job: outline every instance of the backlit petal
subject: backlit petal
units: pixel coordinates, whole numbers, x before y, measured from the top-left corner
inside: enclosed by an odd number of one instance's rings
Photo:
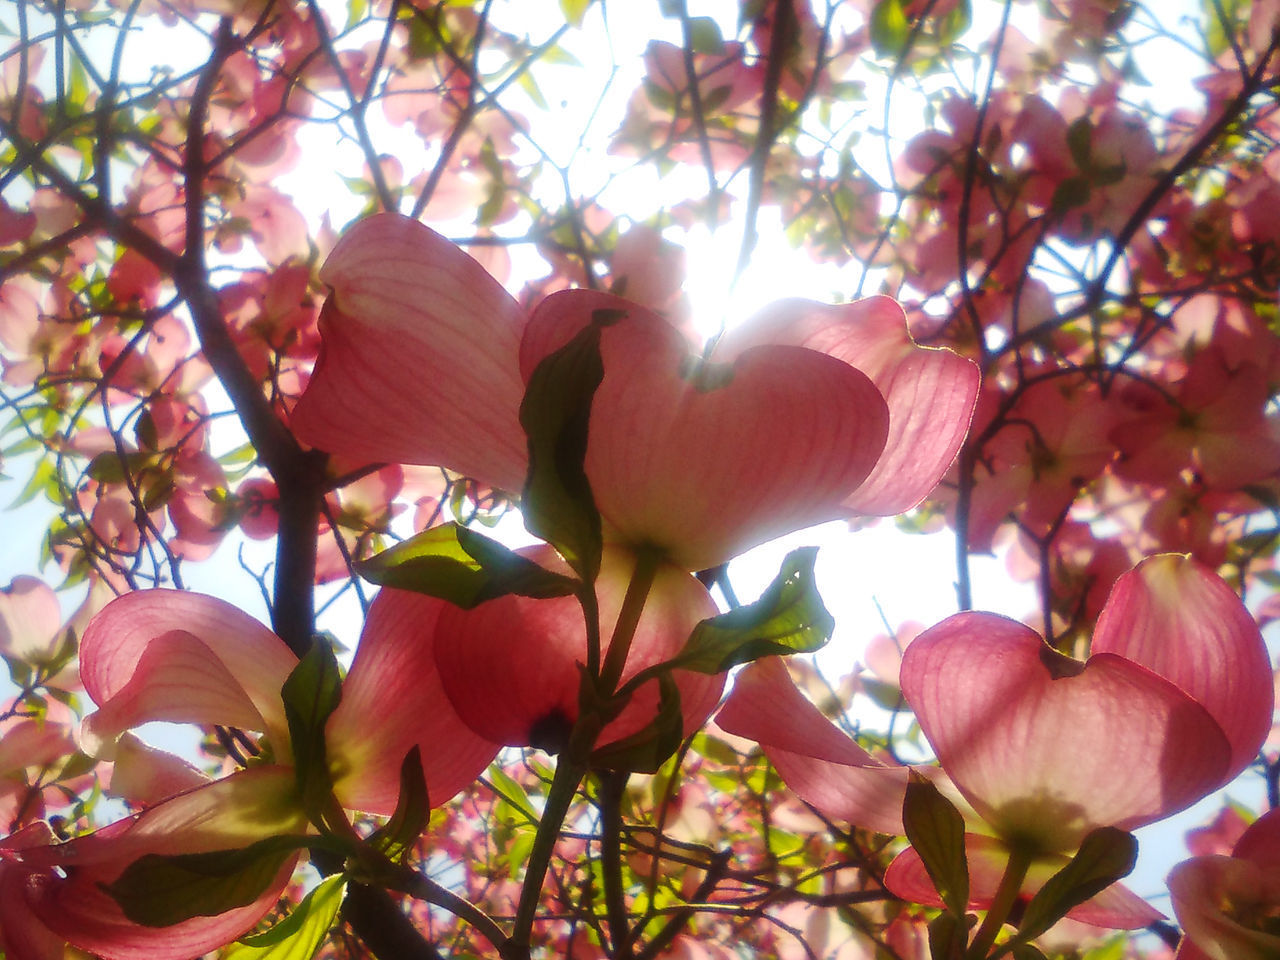
[[[1092,653],[1114,653],[1141,664],[1171,681],[1207,709],[1224,731],[1232,747],[1231,763],[1223,775],[1224,784],[1254,760],[1271,727],[1275,693],[1269,659],[1258,626],[1237,595],[1215,573],[1184,555],[1161,555],[1145,560],[1117,581],[1094,630]]]
[[[334,290],[321,317],[322,351],[311,381],[290,419],[297,436],[318,448],[356,460],[389,461],[443,466],[507,491],[520,491],[527,468],[527,449],[517,416],[523,389],[518,367],[520,338],[525,318],[517,303],[474,259],[421,223],[389,212],[362,220],[345,233],[322,268],[321,279]]]
[[[901,687],[945,771],[1000,837],[1028,842],[1045,851],[1074,851],[1088,830],[1108,824],[1128,830],[1169,815],[1207,794],[1220,783],[1231,749],[1210,714],[1174,686],[1143,667],[1111,654],[1101,654],[1055,678],[1042,659],[1043,640],[1024,625],[992,614],[966,613],[951,617],[920,635],[905,651]]]
[[[769,346],[745,350],[730,364],[705,364],[692,358],[682,337],[660,318],[623,300],[585,291],[566,291],[545,299],[530,321],[530,342],[552,349],[588,321],[594,310],[613,309],[626,316],[604,330],[600,341],[605,376],[593,400],[586,469],[599,510],[620,538],[632,544],[659,547],[686,570],[710,567],[774,537],[846,514],[840,503],[866,478],[884,449],[889,412],[878,390],[864,375],[841,361],[801,347]],[[525,350],[521,363],[528,369],[530,350]]]
[[[460,719],[443,690],[435,659],[438,615],[449,604],[426,596],[384,587],[371,606],[351,670],[343,686],[343,698],[326,729],[327,752],[335,777],[335,792],[344,807],[385,815],[392,813],[398,797],[400,768],[410,748],[419,744],[430,804],[438,807],[475,779],[496,756],[500,745],[477,735]]]
[[[480,735],[507,745],[529,745],[548,724],[564,729],[578,717],[579,664],[586,664],[587,651],[583,612],[576,598],[531,599],[509,596],[489,601],[470,611],[449,607],[439,613],[435,656],[447,694],[466,723]],[[658,570],[635,635],[622,677],[624,681],[645,667],[673,657],[682,647],[696,623],[718,612],[703,586],[693,576],[666,563]],[[596,588],[602,633],[606,650],[635,562],[633,554],[621,547],[606,548]],[[725,678],[676,671],[686,733],[698,729],[718,701]],[[657,684],[654,680],[637,691],[621,714],[603,732],[598,743],[606,745],[642,728],[655,716],[658,702]],[[557,562],[549,547],[521,552],[550,569]]]
[[[843,502],[859,514],[885,516],[900,513],[918,503],[935,487],[953,461],[968,430],[981,377],[975,363],[948,350],[920,346],[910,337],[902,307],[890,297],[877,296],[842,305],[830,305],[801,300],[779,301],[727,334],[716,347],[715,359],[729,359],[751,346],[773,344],[803,346],[846,362],[869,377],[886,400],[889,411],[889,429],[883,455],[862,485]]]
[[[281,639],[259,622],[223,600],[190,592],[155,589],[126,594],[107,605],[89,624],[81,644],[81,672],[86,691],[101,710],[86,721],[86,730],[98,746],[133,725],[153,720],[241,726],[267,733],[280,752],[287,749],[288,735],[279,690],[298,660]]]
[[[1133,929],[1144,927],[1162,918],[1161,914],[1122,884],[1113,884],[1104,891],[1068,912],[1066,916],[1078,921],[1108,928]],[[990,907],[1008,862],[1009,854],[999,842],[989,837],[967,834],[965,840],[970,882],[969,909],[985,910]],[[917,852],[909,847],[892,862],[885,875],[885,885],[897,897],[927,906],[942,907],[942,902]],[[1026,902],[1070,859],[1064,855],[1037,859],[1029,869],[1021,890],[1021,898]]]
[[[737,674],[731,694],[716,718],[716,724],[727,732],[758,742],[788,787],[833,822],[850,824],[888,834],[903,834],[902,811],[909,768],[888,766],[875,759],[838,728],[802,695],[791,680],[780,658],[770,657],[752,663]]]
[[[22,886],[23,903],[45,926],[74,945],[110,960],[186,960],[226,943],[248,930],[274,905],[292,873],[296,857],[289,857],[267,890],[251,904],[212,917],[196,917],[168,927],[150,928],[131,923],[100,885],[114,881],[128,865],[146,854],[168,855],[240,848],[267,837],[304,831],[306,824],[296,797],[295,773],[288,767],[268,766],[245,771],[173,798],[131,818],[65,844],[26,849],[21,860],[30,871]],[[53,873],[54,867],[65,871],[65,877]]]

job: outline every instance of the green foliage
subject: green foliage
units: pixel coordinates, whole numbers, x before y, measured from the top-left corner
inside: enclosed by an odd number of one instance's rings
[[[683,717],[679,690],[669,671],[657,675],[660,692],[658,712],[652,721],[640,730],[593,752],[591,756],[591,765],[596,768],[623,770],[642,773],[654,773],[678,749],[683,736]]]
[[[778,575],[757,601],[698,623],[682,651],[673,660],[673,665],[707,674],[722,673],[733,667],[765,656],[809,652],[824,646],[834,628],[834,619],[824,606],[813,579],[817,548],[807,547],[792,551],[784,560]]]
[[[307,841],[304,837],[282,836],[268,838],[241,849],[174,855],[148,854],[131,863],[116,880],[103,888],[120,906],[126,917],[138,924],[151,927],[169,926],[197,916],[213,916],[252,903],[264,893],[284,866]]]
[[[233,944],[222,955],[222,960],[310,960],[320,948],[335,920],[346,890],[346,879],[341,876],[332,876],[325,879],[314,889],[282,920],[263,932],[248,936]]]
[[[1070,910],[1094,896],[1131,872],[1136,861],[1137,841],[1131,834],[1114,827],[1099,827],[1087,835],[1074,857],[1041,888],[1028,904],[1018,931],[1019,941],[1031,940],[1047,930]]]
[[[934,784],[913,771],[907,787],[903,810],[903,820],[906,836],[918,854],[949,912],[957,918],[964,918],[969,896],[968,866],[964,840],[965,828],[963,817]]]
[[[393,862],[400,862],[411,849],[418,838],[426,828],[430,818],[430,807],[428,793],[419,747],[415,745],[407,754],[402,764],[400,774],[400,788],[396,807],[390,819],[369,837],[369,844]]]
[[[578,584],[572,578],[551,572],[495,541],[466,527],[451,522],[425,531],[357,565],[360,574],[374,583],[433,596],[468,610],[490,599],[511,594],[529,597],[544,598],[572,595]]]
[[[531,374],[520,410],[520,422],[529,440],[530,465],[522,500],[527,528],[556,547],[585,582],[593,583],[598,573],[603,544],[601,521],[584,468],[592,398],[604,375],[599,346],[602,329],[622,319],[614,311],[595,311],[589,323],[564,346],[545,357]]]
[[[331,645],[316,637],[308,651],[284,683],[281,693],[289,729],[298,784],[304,807],[313,823],[321,824],[332,799],[332,784],[326,756],[325,729],[328,720],[341,701],[341,680],[339,667]]]
[[[895,58],[903,56],[910,33],[910,25],[905,14],[901,0],[879,0],[872,10],[869,25],[870,36],[873,48],[877,56],[883,58]]]

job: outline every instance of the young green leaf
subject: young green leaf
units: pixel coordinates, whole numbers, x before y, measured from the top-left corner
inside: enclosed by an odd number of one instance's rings
[[[311,891],[289,915],[263,932],[245,937],[226,948],[222,955],[223,960],[311,960],[322,944],[333,924],[344,897],[346,886],[345,876],[336,875],[327,878]]]
[[[813,568],[817,553],[816,546],[793,550],[784,560],[778,575],[757,601],[698,623],[682,651],[672,661],[675,666],[707,674],[719,674],[737,665],[768,656],[814,651],[826,643],[834,627],[834,620],[825,607],[814,583]]]
[[[683,718],[679,690],[670,672],[666,671],[657,676],[660,692],[658,712],[652,721],[640,730],[592,753],[591,764],[592,768],[620,770],[652,774],[678,749],[683,738]]]
[[[1096,828],[1086,835],[1079,850],[1068,864],[1050,878],[1028,903],[1017,936],[1018,941],[1028,941],[1040,935],[1074,908],[1094,896],[1131,872],[1136,862],[1137,842],[1132,835],[1115,827]]]
[[[103,889],[117,902],[128,919],[143,926],[156,927],[169,926],[197,916],[213,916],[252,903],[265,892],[285,864],[309,839],[301,836],[281,836],[267,838],[242,849],[175,855],[148,854],[133,862],[110,884],[104,884]]]
[[[358,573],[374,583],[433,596],[465,609],[471,609],[487,600],[510,594],[536,598],[545,598],[571,595],[578,585],[573,578],[551,572],[484,535],[454,523],[447,523],[427,530],[357,565]]]
[[[327,763],[325,740],[325,728],[329,717],[337,708],[341,699],[341,682],[339,669],[333,650],[327,642],[317,639],[283,684],[281,693],[291,740],[299,789],[302,795],[304,808],[313,821],[317,823],[331,793],[332,785]]]
[[[399,862],[426,828],[430,817],[427,787],[419,748],[416,744],[406,755],[400,770],[400,790],[396,808],[388,822],[373,833],[369,838],[369,843],[394,862]]]
[[[602,548],[601,519],[584,469],[592,398],[604,375],[599,343],[603,328],[621,319],[616,311],[596,310],[590,323],[564,346],[545,357],[533,371],[518,414],[529,444],[529,470],[523,492],[523,510],[527,528],[556,547],[585,582],[592,583],[598,573]]]
[[[964,917],[969,895],[968,866],[964,843],[964,819],[951,802],[945,798],[933,783],[913,771],[907,787],[903,810],[903,820],[906,836],[921,859],[948,911],[958,918]]]
[[[869,24],[869,32],[873,48],[877,56],[883,58],[889,57],[896,58],[903,54],[910,34],[910,27],[901,0],[879,0],[872,11]]]
[[[968,926],[965,916],[944,911],[928,923],[929,954],[932,960],[959,960],[963,955],[968,936]]]

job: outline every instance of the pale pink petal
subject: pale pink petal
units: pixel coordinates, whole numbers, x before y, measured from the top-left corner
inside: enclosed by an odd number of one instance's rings
[[[689,355],[682,336],[655,315],[617,298],[575,289],[546,298],[532,317],[522,364],[527,370],[532,341],[549,348],[567,338],[561,334],[583,327],[595,310],[612,309],[626,316],[604,330],[600,341],[605,376],[593,399],[586,469],[599,511],[620,538],[631,544],[661,547],[675,563],[691,570],[710,567],[777,536],[846,514],[840,503],[865,479],[883,450],[889,413],[875,385],[846,363],[807,349],[787,346],[749,348],[728,364],[701,364]]]
[[[449,607],[439,613],[435,656],[447,694],[466,723],[480,735],[510,746],[542,741],[541,734],[565,733],[578,716],[579,664],[585,664],[587,656],[583,611],[575,598],[533,599],[508,596],[489,601],[470,611]],[[703,586],[691,575],[665,563],[658,570],[626,661],[622,681],[648,666],[675,657],[698,622],[718,612]],[[606,548],[596,586],[602,634],[606,651],[635,562],[630,550]],[[675,671],[687,733],[697,730],[718,702],[725,678]],[[656,714],[659,698],[656,680],[640,688],[620,715],[603,730],[598,742],[604,746],[644,727]],[[549,568],[556,562],[550,548],[535,548],[522,553]]]
[[[107,791],[110,795],[121,798],[136,806],[149,806],[208,783],[211,779],[178,755],[150,746],[132,734],[124,734],[117,743]]]
[[[1222,728],[1232,747],[1231,761],[1223,776],[1224,784],[1255,759],[1272,725],[1274,690],[1269,658],[1258,627],[1239,598],[1215,573],[1186,556],[1168,554],[1149,558],[1117,581],[1098,620],[1091,647],[1093,653],[1114,653],[1141,664],[1163,676],[1204,706]]]
[[[1240,858],[1216,855],[1193,858],[1176,865],[1167,880],[1175,913],[1189,940],[1213,960],[1271,960],[1280,954],[1280,936],[1247,926],[1240,922],[1242,917],[1253,917],[1260,921],[1272,915],[1280,904],[1280,865],[1273,861],[1266,864]]]
[[[152,639],[137,662],[132,678],[83,722],[80,741],[88,754],[106,759],[113,757],[112,745],[117,737],[126,730],[153,721],[217,724],[266,733],[267,720],[249,697],[241,683],[206,644],[190,634],[176,630]],[[282,749],[288,742],[287,736],[279,740],[283,727],[276,726],[277,742]]]
[[[519,345],[525,317],[516,302],[479,264],[453,244],[420,223],[395,214],[380,214],[357,223],[345,233],[322,268],[321,279],[334,290],[321,316],[323,348],[310,384],[291,415],[291,426],[300,438],[318,448],[357,460],[390,461],[443,466],[509,492],[521,490],[527,466],[526,440],[517,420],[523,388],[518,369]]]
[[[968,613],[955,615],[917,637],[903,655],[902,688],[942,766],[966,798],[1001,837],[1033,838],[1042,850],[1073,851],[1090,829],[1108,824],[1128,830],[1176,812],[1213,790],[1220,782],[1231,751],[1220,729],[1204,709],[1167,681],[1143,667],[1111,654],[1095,655],[1083,666],[1053,653],[1033,631],[1019,623],[992,614]],[[1057,661],[1060,675],[1054,678],[1041,654]]]
[[[42,581],[33,577],[21,576],[14,579],[9,586],[0,590],[0,655],[35,665],[49,663],[61,652],[64,645],[64,635],[60,628],[61,612],[55,592]]]
[[[1117,883],[1066,913],[1069,918],[1096,926],[1123,929],[1142,928],[1162,918],[1160,913],[1123,885]],[[969,909],[984,910],[990,907],[1008,863],[1009,853],[995,838],[966,834],[965,841],[970,883]],[[885,875],[885,886],[898,898],[938,908],[943,904],[917,852],[909,846],[892,862]],[[1069,856],[1061,855],[1038,859],[1030,866],[1019,897],[1026,903],[1059,870],[1067,864]]]
[[[843,502],[859,514],[889,516],[911,508],[932,491],[952,463],[969,429],[980,380],[978,368],[969,360],[947,350],[920,346],[910,337],[903,308],[890,297],[877,296],[838,306],[800,300],[780,301],[728,333],[716,347],[715,358],[729,360],[751,346],[775,344],[802,346],[847,362],[870,378],[889,405],[889,429],[884,451],[875,468],[859,488]]]
[[[326,731],[327,750],[335,781],[335,792],[344,807],[384,815],[392,814],[399,794],[401,765],[410,749],[418,744],[431,806],[440,806],[477,778],[498,753],[499,745],[474,733],[461,720],[445,694],[435,662],[438,616],[448,603],[426,596],[384,587],[371,605],[351,670],[344,683],[341,705],[331,718]]]
[[[241,848],[266,837],[303,833],[307,825],[296,797],[295,771],[287,767],[265,766],[235,774],[157,805],[135,817],[61,845],[24,849],[21,862],[30,871],[21,887],[22,902],[46,927],[72,944],[109,960],[188,960],[232,940],[253,926],[275,903],[291,875],[297,857],[289,857],[272,883],[252,904],[210,917],[196,917],[168,927],[148,928],[129,922],[113,899],[99,885],[112,883],[129,864],[147,854],[169,855]],[[53,870],[73,866],[62,877]]]
[[[267,733],[279,750],[289,743],[280,690],[298,660],[281,639],[248,614],[217,598],[181,591],[154,589],[123,595],[106,606],[89,624],[81,644],[81,673],[88,695],[103,708],[128,688],[128,699],[139,701],[134,706],[123,702],[111,707],[136,722],[159,719],[236,725],[237,721],[253,719],[244,706],[247,702],[261,719],[249,727]],[[154,669],[156,678],[166,689],[154,692],[156,705],[167,704],[168,716],[145,716],[148,677]],[[180,709],[184,688],[193,699],[189,711]],[[104,717],[94,722],[104,736],[112,724]],[[166,652],[145,655],[158,642]],[[232,708],[236,720],[215,712]],[[207,707],[215,713],[200,713]],[[112,735],[124,728],[116,726]]]
[[[773,657],[757,661],[737,673],[731,694],[715,720],[726,732],[757,741],[789,788],[829,819],[889,834],[903,834],[902,811],[909,768],[888,766],[876,760],[839,729],[798,691],[779,658]]]

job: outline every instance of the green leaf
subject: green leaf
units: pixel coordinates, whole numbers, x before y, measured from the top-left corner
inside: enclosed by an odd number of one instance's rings
[[[296,774],[305,809],[313,822],[319,824],[330,799],[332,786],[326,757],[325,730],[328,719],[341,701],[341,681],[339,668],[332,647],[320,638],[315,638],[310,649],[286,679],[281,692],[293,750]]]
[[[1012,946],[1011,953],[1011,957],[1015,960],[1046,960],[1045,956],[1039,949],[1032,945],[1027,943],[1023,943]]]
[[[1066,179],[1059,183],[1055,190],[1050,203],[1050,211],[1055,214],[1060,214],[1088,203],[1091,193],[1091,185],[1088,179],[1082,176],[1074,176]]]
[[[692,17],[689,21],[689,35],[693,52],[700,54],[718,54],[723,52],[724,46],[724,40],[719,27],[715,20],[709,17]]]
[[[1027,905],[1017,936],[1020,941],[1031,940],[1047,930],[1070,910],[1094,896],[1131,872],[1136,861],[1137,841],[1132,835],[1115,827],[1099,827],[1086,836],[1079,850],[1068,864],[1050,878]]]
[[[871,43],[877,56],[898,58],[903,55],[910,33],[910,25],[905,14],[901,0],[879,0],[871,14],[869,28]]]
[[[415,745],[407,754],[400,769],[400,787],[397,805],[389,821],[370,836],[369,843],[394,862],[400,862],[426,828],[430,817],[428,794],[419,746]]]
[[[813,567],[817,553],[816,546],[793,550],[784,560],[778,575],[757,601],[698,623],[682,651],[673,660],[673,665],[707,674],[716,674],[765,656],[813,651],[826,644],[834,627],[834,620],[823,604],[813,579]]]
[[[551,572],[484,535],[452,522],[425,531],[357,565],[358,572],[371,582],[440,598],[468,610],[490,599],[510,594],[536,598],[545,598],[572,595],[578,583],[569,577]]]
[[[655,773],[670,756],[678,749],[683,738],[683,717],[679,690],[671,674],[668,670],[657,676],[660,692],[658,712],[652,721],[640,730],[593,752],[590,761],[592,768],[620,770],[649,774]]]
[[[1066,135],[1067,144],[1072,157],[1078,169],[1082,171],[1087,171],[1091,169],[1091,159],[1092,125],[1088,117],[1080,117],[1069,126]]]
[[[523,786],[507,774],[499,767],[495,765],[487,773],[495,793],[513,809],[517,811],[527,819],[530,824],[538,824],[540,817]]]
[[[366,17],[368,6],[368,0],[348,0],[348,14],[345,27],[345,31],[350,31]]]
[[[964,917],[969,898],[969,876],[964,841],[965,829],[963,817],[931,781],[912,771],[903,807],[903,819],[906,836],[918,854],[949,912],[958,918]]]
[[[937,41],[940,47],[949,46],[957,41],[970,26],[972,19],[971,4],[970,0],[960,0],[950,11],[939,20],[937,28]]]
[[[242,849],[175,855],[148,854],[131,863],[114,882],[101,886],[119,905],[128,919],[143,926],[158,927],[168,926],[199,916],[214,916],[254,902],[268,889],[288,859],[309,842],[301,836],[269,837]]]
[[[584,468],[592,398],[604,375],[599,343],[602,329],[622,319],[619,311],[595,310],[590,323],[565,345],[541,360],[530,378],[520,409],[520,421],[529,441],[530,466],[521,500],[527,528],[557,548],[586,583],[593,583],[598,573],[602,546],[601,521]]]
[[[310,960],[320,948],[333,924],[345,894],[346,880],[340,874],[327,878],[314,888],[290,914],[267,930],[244,938],[226,948],[222,955],[222,960]]]
[[[928,924],[929,955],[934,960],[960,960],[968,940],[968,925],[966,916],[943,911]]]
[[[591,0],[559,0],[560,9],[566,22],[576,27],[580,27]]]

